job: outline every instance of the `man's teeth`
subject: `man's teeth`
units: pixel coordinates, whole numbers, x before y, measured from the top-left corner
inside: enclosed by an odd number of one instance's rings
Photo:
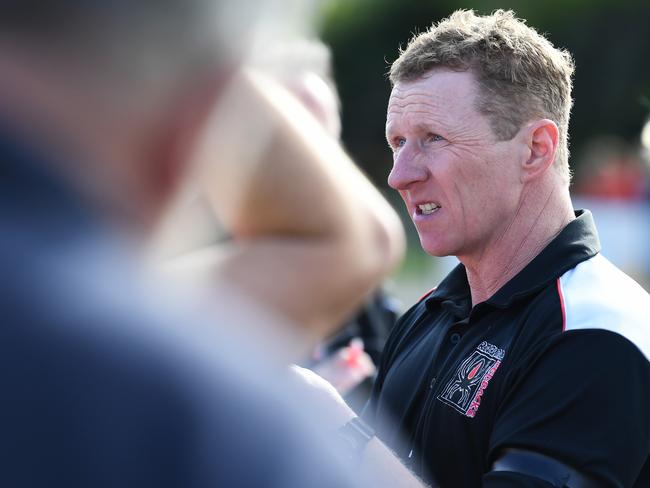
[[[431,214],[439,209],[440,207],[439,205],[432,203],[424,203],[426,204],[422,204],[418,205],[422,213],[426,215]]]

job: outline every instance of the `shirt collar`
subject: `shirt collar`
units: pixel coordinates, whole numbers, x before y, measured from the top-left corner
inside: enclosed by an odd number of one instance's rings
[[[433,292],[429,294],[425,301],[426,307],[431,311],[435,304],[440,303],[443,307],[447,309],[455,316],[460,318],[468,315],[471,308],[471,297],[470,290],[464,265],[460,262],[443,280]]]
[[[486,303],[497,308],[506,308],[517,299],[535,292],[577,265],[600,252],[600,244],[592,213],[588,210],[579,210],[575,213],[576,219],[572,221],[520,272],[497,291]],[[465,268],[462,264],[458,264],[426,299],[426,305],[429,310],[437,302],[450,309],[454,315],[460,315],[463,310],[469,313],[471,306],[471,296]]]

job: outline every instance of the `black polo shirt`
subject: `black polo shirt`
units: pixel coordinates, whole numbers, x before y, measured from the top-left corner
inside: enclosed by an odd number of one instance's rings
[[[506,448],[518,448],[541,453],[579,470],[606,486],[650,486],[650,313],[650,296],[636,283],[599,254],[600,245],[590,212],[582,211],[532,262],[486,301],[473,307],[464,266],[459,265],[431,292],[402,316],[386,345],[374,391],[363,416],[377,428],[378,436],[427,482],[445,487],[510,486],[552,486],[522,475],[490,471],[492,464]]]

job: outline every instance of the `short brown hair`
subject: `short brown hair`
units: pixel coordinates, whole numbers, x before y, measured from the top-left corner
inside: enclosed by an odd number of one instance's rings
[[[415,36],[392,65],[390,71],[390,79],[393,84],[404,81],[415,81],[437,67],[461,71],[470,70],[476,77],[481,94],[477,100],[477,109],[489,118],[495,135],[501,140],[510,140],[527,120],[537,117],[549,118],[558,125],[560,136],[555,164],[567,183],[571,180],[568,162],[568,126],[572,101],[571,94],[574,65],[571,55],[565,50],[557,49],[544,37],[528,26],[511,11],[497,10],[486,16],[478,16],[471,10],[458,10],[449,17],[433,25],[425,32]]]

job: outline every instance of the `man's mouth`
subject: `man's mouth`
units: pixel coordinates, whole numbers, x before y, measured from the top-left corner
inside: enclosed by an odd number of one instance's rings
[[[441,208],[439,204],[429,202],[417,205],[416,209],[416,213],[424,215],[429,215],[435,212]]]

